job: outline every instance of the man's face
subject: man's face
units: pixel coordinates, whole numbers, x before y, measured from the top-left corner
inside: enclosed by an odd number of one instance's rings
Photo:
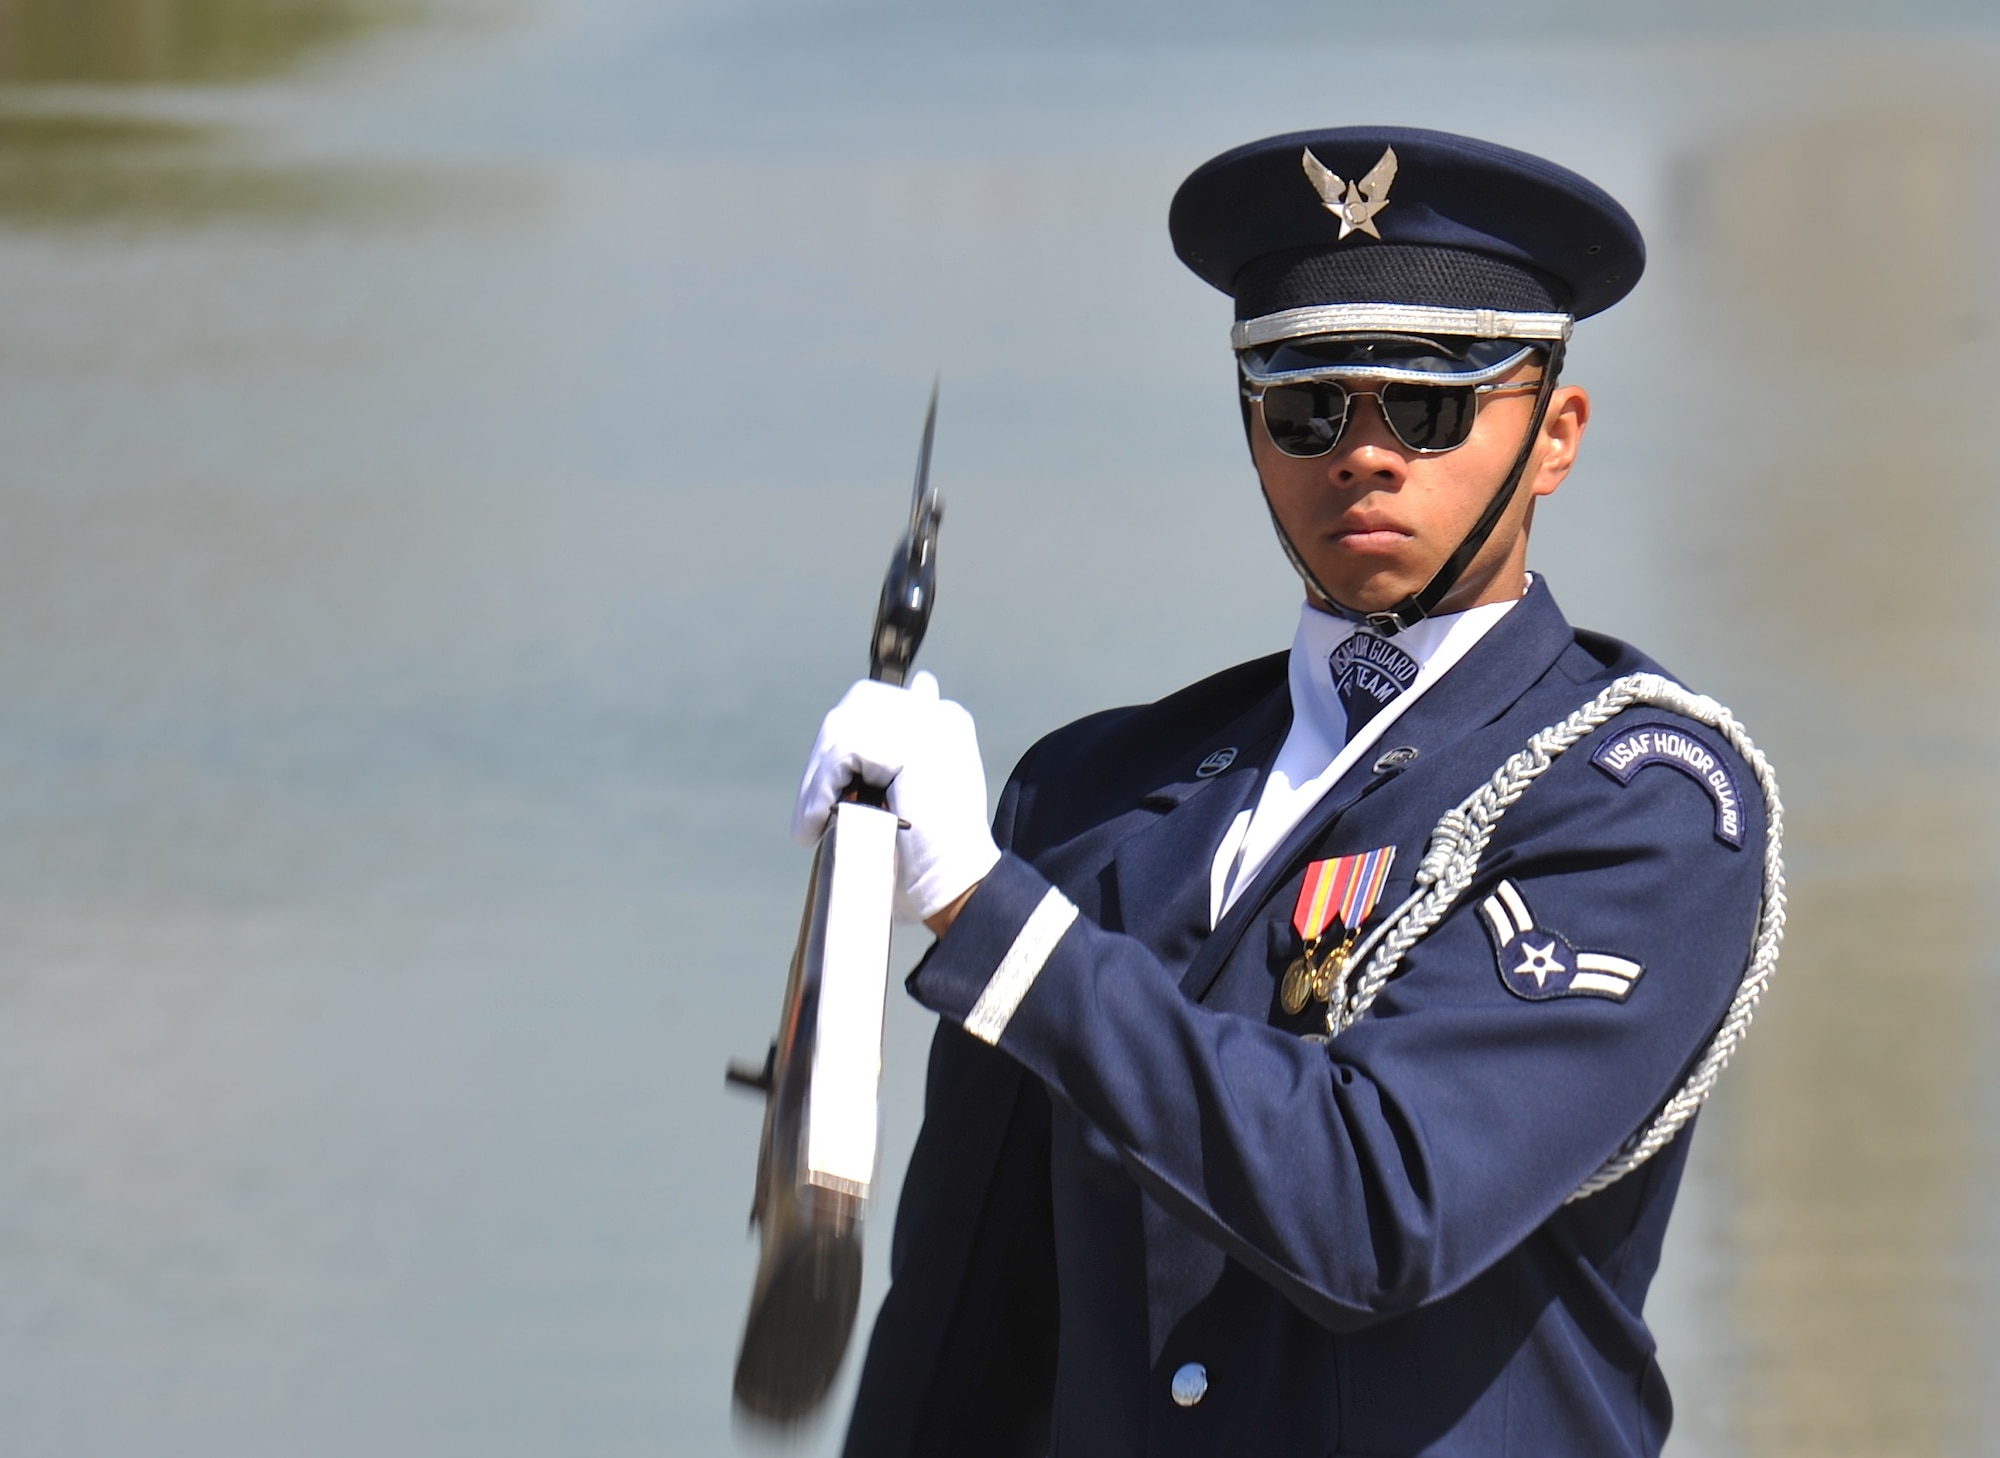
[[[1313,573],[1343,606],[1362,611],[1385,611],[1423,588],[1465,537],[1513,465],[1533,416],[1534,390],[1485,395],[1469,440],[1455,450],[1430,456],[1407,450],[1389,430],[1373,397],[1355,397],[1345,429],[1330,453],[1299,459],[1277,451],[1253,406],[1249,430],[1252,455],[1272,507],[1291,542]],[[1524,588],[1528,530],[1535,498],[1552,493],[1566,476],[1589,415],[1588,395],[1578,387],[1556,389],[1522,482],[1479,554],[1438,610],[1445,613],[1519,597]],[[1506,383],[1538,380],[1542,365],[1537,359],[1518,367]],[[1373,389],[1373,381],[1359,380],[1354,388]]]

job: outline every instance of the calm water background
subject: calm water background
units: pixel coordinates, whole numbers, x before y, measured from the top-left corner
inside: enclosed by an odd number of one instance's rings
[[[727,1454],[775,1446],[731,1422],[727,1383],[755,1254],[744,1230],[757,1111],[722,1091],[720,1066],[768,1036],[806,862],[783,836],[792,786],[819,711],[857,671],[932,372],[943,371],[944,599],[924,659],[978,715],[993,778],[1047,726],[1288,643],[1296,598],[1256,501],[1231,403],[1225,302],[1179,270],[1164,240],[1165,202],[1188,168],[1228,144],[1293,127],[1375,119],[1476,131],[1568,162],[1628,202],[1653,243],[1647,282],[1572,352],[1599,405],[1582,467],[1539,524],[1535,555],[1573,618],[1632,638],[1737,708],[1781,767],[1789,798],[1795,917],[1781,983],[1704,1126],[1653,1310],[1680,1405],[1677,1454],[1964,1454],[1995,1449],[1996,1120],[1994,547],[1995,131],[2000,35],[1985,6],[1690,5],[1669,22],[1606,19],[1588,5],[1024,4],[723,0],[0,0],[0,1450],[16,1455]],[[893,1188],[915,1127],[926,1019],[900,998],[890,1009],[884,1183]],[[871,1231],[870,1306],[885,1268],[886,1208]],[[829,1453],[838,1421],[775,1447]]]

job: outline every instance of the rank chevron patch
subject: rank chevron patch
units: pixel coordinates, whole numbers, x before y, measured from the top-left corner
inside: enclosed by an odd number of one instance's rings
[[[1523,896],[1513,882],[1505,879],[1480,906],[1495,944],[1499,978],[1510,993],[1531,1001],[1578,995],[1598,997],[1622,1002],[1645,970],[1637,961],[1602,952],[1580,951],[1558,932],[1537,927]]]

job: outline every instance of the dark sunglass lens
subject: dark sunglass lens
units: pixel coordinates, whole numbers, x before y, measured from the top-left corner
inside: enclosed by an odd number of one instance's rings
[[[1460,446],[1469,438],[1475,417],[1477,395],[1472,386],[1436,386],[1394,382],[1384,386],[1380,401],[1391,429],[1404,445],[1414,450],[1442,451]]]
[[[1317,385],[1270,386],[1263,391],[1262,411],[1269,437],[1281,452],[1296,457],[1310,457],[1325,454],[1337,440],[1345,417],[1347,396],[1340,388]]]

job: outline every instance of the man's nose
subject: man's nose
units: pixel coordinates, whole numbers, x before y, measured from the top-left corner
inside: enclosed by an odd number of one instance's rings
[[[1401,444],[1389,429],[1376,397],[1360,393],[1350,399],[1345,427],[1328,461],[1329,478],[1334,484],[1348,486],[1364,481],[1400,480],[1407,467],[1407,457]]]

